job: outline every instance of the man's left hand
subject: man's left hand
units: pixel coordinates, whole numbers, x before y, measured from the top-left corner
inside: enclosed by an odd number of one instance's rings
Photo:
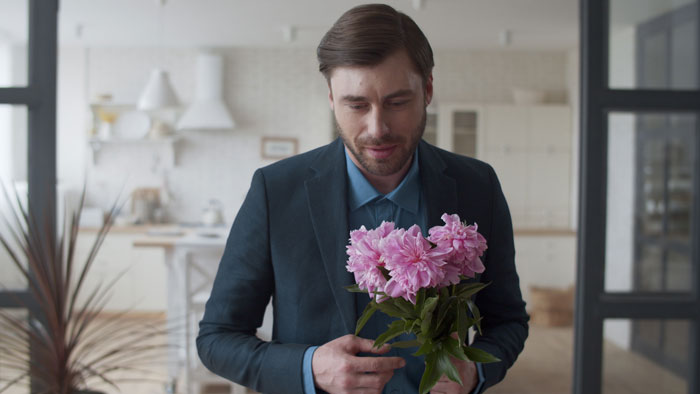
[[[463,361],[455,358],[451,358],[452,361],[459,373],[461,379],[464,385],[462,386],[451,380],[445,375],[443,375],[431,390],[431,394],[435,394],[439,393],[444,394],[469,394],[476,386],[479,380],[476,366],[474,362],[468,361]]]

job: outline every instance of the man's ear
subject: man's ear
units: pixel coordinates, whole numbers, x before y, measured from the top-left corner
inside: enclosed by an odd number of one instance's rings
[[[332,90],[330,87],[330,83],[329,85],[329,91],[328,96],[330,107],[331,110],[334,111],[334,104]]]
[[[427,106],[431,103],[433,95],[433,77],[432,72],[428,77],[426,82],[425,91],[425,106]]]

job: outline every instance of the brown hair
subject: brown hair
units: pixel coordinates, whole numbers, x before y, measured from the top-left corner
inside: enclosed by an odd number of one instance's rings
[[[340,66],[372,66],[378,64],[398,50],[404,48],[425,82],[431,73],[434,65],[432,49],[426,37],[413,20],[408,16],[387,5],[381,4],[368,4],[355,7],[344,13],[324,36],[317,49],[317,56],[319,63],[319,70],[329,81],[333,69]]]

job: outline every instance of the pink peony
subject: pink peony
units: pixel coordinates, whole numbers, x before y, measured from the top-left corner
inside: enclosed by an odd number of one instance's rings
[[[445,273],[442,267],[446,264],[445,259],[451,251],[440,246],[433,248],[429,242],[423,237],[418,226],[414,225],[407,230],[394,230],[382,243],[383,252],[386,257],[384,262],[391,278],[386,284],[385,291],[390,297],[401,297],[415,304],[417,292],[422,288],[435,287],[443,281]]]
[[[441,218],[446,224],[442,226],[437,226],[430,229],[428,239],[439,247],[452,250],[447,258],[448,267],[444,269],[449,273],[445,275],[445,280],[440,286],[460,283],[459,275],[463,275],[469,277],[473,277],[478,273],[483,272],[485,268],[480,258],[487,248],[486,240],[477,230],[478,228],[476,224],[468,226],[462,223],[458,215],[454,214],[453,215],[443,214]]]
[[[357,230],[351,231],[350,236],[350,245],[347,246],[348,261],[346,267],[348,271],[354,274],[355,280],[359,287],[368,291],[371,298],[378,291],[383,292],[387,281],[379,268],[384,266],[384,261],[380,247],[380,242],[394,230],[394,224],[391,222],[383,222],[378,228],[372,230],[368,230],[363,226]]]

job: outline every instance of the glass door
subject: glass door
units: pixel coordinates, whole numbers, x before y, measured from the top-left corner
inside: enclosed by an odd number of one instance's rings
[[[698,160],[700,100],[698,65],[699,49],[697,0],[582,0],[582,76],[581,197],[578,262],[574,376],[574,393],[695,393],[700,391],[700,324],[700,271],[699,254],[700,164]]]

